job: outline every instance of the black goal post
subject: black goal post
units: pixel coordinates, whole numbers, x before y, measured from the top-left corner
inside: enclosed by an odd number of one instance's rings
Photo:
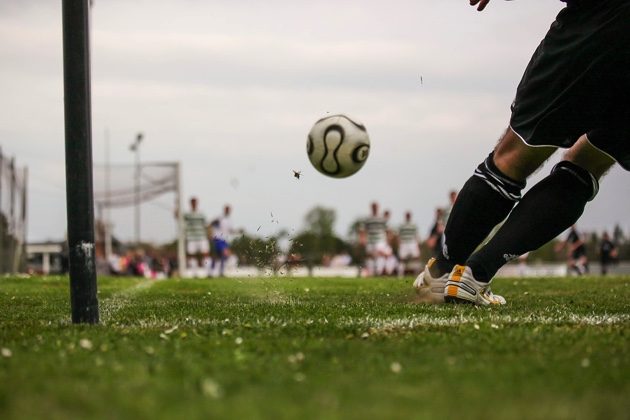
[[[91,124],[91,102],[89,36],[89,0],[62,0],[64,96],[65,144],[67,223],[70,288],[72,322],[95,324],[99,322],[94,244],[94,216],[92,170]]]

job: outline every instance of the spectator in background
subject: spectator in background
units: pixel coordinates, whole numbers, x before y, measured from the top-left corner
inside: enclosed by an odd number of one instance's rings
[[[601,275],[607,275],[610,265],[615,262],[618,256],[618,252],[615,244],[611,240],[609,235],[607,231],[604,231],[600,245],[599,252],[601,271]]]

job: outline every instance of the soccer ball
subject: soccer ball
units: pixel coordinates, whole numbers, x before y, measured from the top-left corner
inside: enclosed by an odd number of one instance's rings
[[[352,175],[362,168],[369,156],[370,142],[366,128],[360,123],[344,115],[334,115],[325,117],[317,121],[309,132],[307,143],[307,152],[312,165],[320,172],[328,176],[336,178],[344,178]]]

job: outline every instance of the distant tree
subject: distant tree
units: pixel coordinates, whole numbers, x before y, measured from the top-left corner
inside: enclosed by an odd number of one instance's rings
[[[625,241],[622,245],[617,246],[619,250],[618,253],[618,259],[621,261],[629,261],[630,259],[630,242]]]
[[[597,260],[598,256],[599,246],[600,241],[599,236],[596,232],[584,233],[584,238],[587,254],[589,261],[593,261]]]
[[[317,206],[307,212],[305,217],[306,227],[306,231],[312,232],[314,234],[321,237],[328,236],[334,236],[334,226],[336,219],[336,213],[334,209],[329,209],[319,206]]]
[[[625,243],[626,239],[625,235],[620,225],[616,224],[613,231],[613,242],[617,244],[617,245],[621,245]]]
[[[331,256],[343,252],[348,252],[350,247],[345,241],[335,235],[334,230],[334,226],[336,219],[336,214],[334,209],[317,206],[310,210],[305,217],[305,229],[293,237],[290,249],[290,254],[301,256],[303,261],[308,265],[321,264],[325,255]]]
[[[357,238],[360,230],[360,228],[363,222],[363,218],[356,218],[350,225],[348,231],[349,236],[353,238]]]

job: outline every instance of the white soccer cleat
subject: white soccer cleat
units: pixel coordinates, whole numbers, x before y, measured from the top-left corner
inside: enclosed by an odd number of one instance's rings
[[[468,303],[482,306],[491,305],[501,305],[506,304],[506,300],[501,296],[493,294],[490,289],[490,283],[485,283],[475,280],[472,271],[468,266],[456,265],[448,277],[444,290],[444,301],[450,303]]]
[[[416,289],[422,300],[431,303],[444,303],[444,293],[445,287],[448,277],[448,273],[445,274],[437,278],[432,277],[429,270],[436,262],[436,258],[431,258],[425,267],[424,271],[420,273],[413,283],[413,287]]]

